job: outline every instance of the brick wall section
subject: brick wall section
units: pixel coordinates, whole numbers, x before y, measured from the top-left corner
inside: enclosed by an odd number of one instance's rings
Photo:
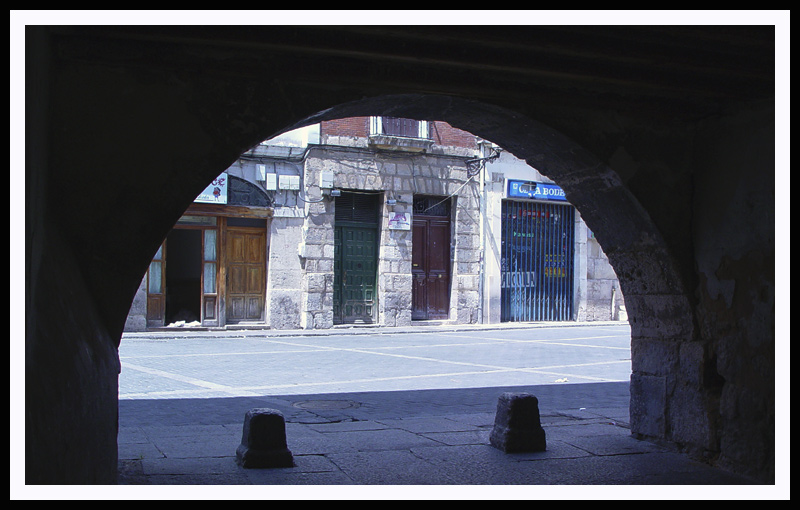
[[[433,121],[429,127],[429,134],[437,145],[446,146],[461,147],[471,149],[476,148],[476,136],[468,132],[455,128],[444,122],[440,121]]]
[[[367,137],[369,130],[369,117],[353,117],[351,118],[338,119],[329,121],[322,121],[320,127],[320,135],[350,136],[357,137]]]
[[[467,148],[473,150],[476,146],[476,136],[468,132],[453,127],[442,121],[432,121],[429,127],[429,135],[437,145]],[[320,136],[330,135],[337,136],[366,137],[369,133],[369,117],[354,117],[320,122]]]

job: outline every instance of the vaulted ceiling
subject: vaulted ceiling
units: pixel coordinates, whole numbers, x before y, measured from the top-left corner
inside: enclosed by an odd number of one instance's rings
[[[62,57],[81,59],[85,54],[134,65],[137,55],[147,57],[148,65],[154,65],[147,45],[157,43],[161,64],[170,68],[206,69],[208,73],[227,73],[234,76],[291,70],[295,80],[312,82],[323,89],[327,84],[318,80],[321,71],[337,75],[338,88],[349,81],[363,89],[371,84],[386,92],[386,82],[397,82],[397,92],[443,93],[477,97],[491,102],[511,104],[536,92],[542,103],[577,104],[598,101],[630,111],[645,106],[697,118],[723,111],[729,103],[773,97],[775,86],[775,30],[773,26],[529,26],[422,26],[100,26],[62,27]],[[459,90],[452,89],[453,76],[460,78]],[[123,50],[137,44],[134,53]]]

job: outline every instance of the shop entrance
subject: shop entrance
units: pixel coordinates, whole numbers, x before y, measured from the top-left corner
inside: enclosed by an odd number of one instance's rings
[[[501,321],[564,321],[573,320],[574,231],[574,209],[571,205],[533,202],[523,202],[503,200],[502,207],[501,282]]]
[[[179,321],[192,322],[201,320],[201,270],[202,230],[173,229],[167,237],[166,241],[169,252],[165,270],[166,290],[165,317],[166,325]]]
[[[186,324],[197,323],[204,326],[217,325],[218,318],[217,307],[218,296],[217,287],[218,270],[217,249],[217,218],[210,216],[198,216],[184,215],[178,222],[162,243],[150,264],[147,275],[147,327],[162,327],[182,321]]]

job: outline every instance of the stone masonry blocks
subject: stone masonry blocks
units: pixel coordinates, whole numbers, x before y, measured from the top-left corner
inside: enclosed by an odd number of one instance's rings
[[[633,373],[631,377],[631,399],[630,404],[631,432],[635,435],[650,437],[665,437],[666,430],[667,382],[665,377],[642,375]]]

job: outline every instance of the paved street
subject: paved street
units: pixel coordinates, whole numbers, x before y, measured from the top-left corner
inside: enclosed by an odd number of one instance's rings
[[[169,331],[124,334],[120,348],[121,360],[118,449],[120,484],[115,494],[142,497],[141,485],[178,490],[179,497],[285,497],[294,499],[371,497],[388,498],[427,497],[422,486],[459,487],[443,493],[450,497],[544,498],[544,485],[560,498],[575,498],[574,486],[625,486],[625,497],[659,497],[652,487],[675,485],[708,486],[716,499],[738,494],[730,485],[752,488],[753,481],[689,459],[685,454],[631,436],[629,422],[630,333],[627,323],[605,323],[589,325],[505,325],[498,327],[347,328],[324,331]],[[507,454],[490,445],[489,436],[495,421],[498,399],[503,392],[528,392],[538,396],[542,426],[547,436],[547,451]],[[284,416],[287,444],[293,456],[293,467],[248,470],[237,464],[235,451],[242,440],[244,413],[257,407],[277,410]],[[353,492],[355,486],[381,489],[377,492]],[[414,486],[409,490],[387,491],[387,486]],[[291,489],[296,485],[316,486],[303,492]],[[474,491],[489,486],[489,495]],[[633,493],[632,486],[648,487]]]
[[[125,334],[121,343],[120,399],[171,399],[382,391],[566,384],[628,381],[630,374],[630,332],[627,323],[607,325],[445,330],[426,331],[420,326],[414,331],[383,329],[346,330],[304,335],[265,331],[195,332],[186,331]]]

